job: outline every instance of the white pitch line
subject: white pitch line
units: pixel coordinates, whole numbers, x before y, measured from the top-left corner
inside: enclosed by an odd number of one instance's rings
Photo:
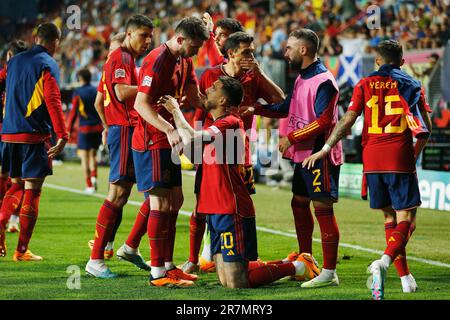
[[[76,189],[68,187],[61,186],[49,183],[45,183],[45,186],[54,189],[93,197],[104,199],[107,197],[103,194],[88,194],[81,190]],[[354,245],[345,243],[339,243],[339,246],[356,250],[370,253],[379,255],[383,254],[383,251],[367,248],[358,245]],[[408,255],[406,259],[419,262],[426,264],[448,268],[450,268],[450,264],[447,264],[442,262],[420,258]],[[268,233],[278,235],[294,238],[296,238],[296,233],[290,233],[272,229],[263,227],[257,227],[257,230]],[[141,206],[142,203],[138,201],[129,200],[128,203],[135,206]],[[191,212],[182,210],[180,210],[180,214],[187,216],[191,216]],[[321,240],[313,237],[313,241],[317,242],[321,242]]]

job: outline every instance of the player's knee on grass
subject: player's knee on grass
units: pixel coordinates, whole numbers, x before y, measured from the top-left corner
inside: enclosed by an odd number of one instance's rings
[[[224,262],[224,270],[226,278],[227,286],[229,288],[248,288],[248,268],[246,263],[242,262]]]
[[[215,254],[213,258],[214,261],[216,266],[216,272],[218,276],[220,282],[223,287],[227,287],[227,282],[226,275],[224,269],[224,263],[222,254]]]

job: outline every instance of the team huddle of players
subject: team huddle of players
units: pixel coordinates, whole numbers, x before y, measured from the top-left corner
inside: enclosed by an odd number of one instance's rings
[[[110,155],[109,192],[98,214],[94,240],[90,241],[91,255],[85,269],[88,274],[98,278],[117,277],[104,262],[113,256],[113,241],[133,185],[144,194],[144,200],[126,241],[116,252],[116,256],[150,272],[149,285],[188,288],[196,283],[198,270],[216,271],[222,286],[233,288],[257,287],[288,276],[302,282],[303,289],[340,285],[336,270],[339,240],[339,231],[333,208],[338,199],[339,168],[343,161],[341,140],[360,114],[364,113],[363,159],[365,184],[369,189],[371,209],[382,209],[385,217],[387,247],[382,257],[370,265],[372,297],[382,300],[387,269],[393,262],[400,276],[404,292],[414,292],[418,286],[408,269],[405,247],[415,227],[415,212],[421,202],[415,170],[415,160],[427,141],[431,127],[428,115],[429,109],[419,82],[402,72],[402,48],[396,41],[386,40],[377,47],[376,62],[381,68],[356,85],[348,111],[339,122],[337,106],[339,91],[335,79],[318,58],[319,39],[312,30],[300,29],[290,33],[284,56],[292,69],[299,72],[293,90],[288,95],[263,72],[253,54],[255,50],[253,39],[236,20],[227,18],[214,25],[210,16],[206,13],[202,19],[190,17],[180,21],[172,38],[147,54],[138,73],[134,61],[149,50],[155,26],[147,16],[135,15],[128,20],[124,33],[113,38],[97,91],[90,84],[90,73],[86,69],[77,73],[83,86],[75,90],[69,122],[70,133],[76,117],[80,117],[78,143],[85,172],[88,193],[96,189],[95,153],[103,138]],[[19,212],[20,228],[19,242],[13,258],[17,261],[43,260],[29,251],[28,246],[37,217],[41,188],[46,176],[52,173],[50,160],[64,149],[68,136],[63,120],[58,85],[58,68],[52,56],[60,40],[60,32],[54,24],[39,25],[34,47],[10,59],[0,79],[7,86],[2,133],[2,189],[5,193],[0,211],[0,256],[6,256],[6,227],[11,216]],[[279,140],[279,152],[295,163],[291,202],[299,248],[282,260],[264,262],[258,258],[254,205],[251,196],[255,191],[247,130],[252,127],[254,115],[288,119],[287,135]],[[178,154],[194,155],[200,149],[201,160],[196,169],[195,190],[197,203],[190,219],[190,253],[188,261],[178,267],[173,262],[177,215],[183,203],[182,177]],[[312,255],[313,216],[310,208],[311,202],[321,231],[323,260],[322,270]],[[197,80],[192,59],[203,45],[206,49],[212,66]],[[149,239],[151,260],[146,263],[139,252],[140,240],[146,233]],[[186,104],[196,107],[194,119],[201,126],[189,124],[181,110]],[[202,238],[209,233],[203,252],[199,261]],[[9,175],[12,185],[5,188]],[[268,104],[256,103],[261,98]]]

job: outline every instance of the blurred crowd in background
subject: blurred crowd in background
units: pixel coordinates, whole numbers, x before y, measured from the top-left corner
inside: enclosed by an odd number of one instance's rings
[[[63,31],[63,39],[56,59],[60,63],[62,84],[69,84],[76,81],[76,71],[87,66],[93,74],[93,82],[99,79],[101,67],[105,60],[111,35],[124,30],[125,23],[128,17],[135,13],[143,13],[152,18],[156,26],[153,47],[157,46],[170,38],[178,21],[187,16],[200,16],[205,12],[209,12],[215,21],[225,17],[235,18],[243,25],[246,31],[255,37],[256,54],[258,59],[283,59],[283,50],[290,32],[300,27],[309,27],[319,34],[322,44],[320,50],[321,56],[360,52],[367,53],[381,41],[390,38],[399,40],[407,50],[443,47],[450,37],[450,6],[448,0],[401,1],[333,0],[291,0],[263,1],[259,0],[241,1],[210,0],[206,1],[192,0],[156,0],[152,1],[134,0],[80,0],[76,1],[62,0],[38,0],[37,18],[16,22],[7,33],[0,36],[0,48],[4,47],[12,38],[20,38],[32,44],[33,27],[45,19],[54,21]],[[81,10],[81,30],[70,30],[64,27],[64,23],[71,13],[66,12],[70,5],[77,5]],[[374,4],[378,6],[381,16],[381,28],[369,30],[366,25],[367,7]],[[197,66],[201,67],[209,65],[205,52],[201,52],[196,59]]]

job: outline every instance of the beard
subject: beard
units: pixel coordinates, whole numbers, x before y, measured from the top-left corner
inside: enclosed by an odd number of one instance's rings
[[[300,71],[302,68],[302,61],[301,59],[299,60],[293,60],[289,62],[291,69],[295,71]]]
[[[204,103],[206,104],[204,105],[206,110],[209,111],[213,109],[215,105],[214,104],[214,103],[208,100]]]

